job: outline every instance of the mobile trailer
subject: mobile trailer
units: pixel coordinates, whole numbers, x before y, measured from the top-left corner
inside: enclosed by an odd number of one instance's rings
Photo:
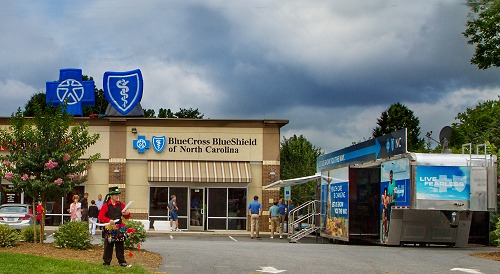
[[[468,245],[469,235],[473,213],[497,211],[497,157],[493,155],[479,154],[440,154],[412,153],[406,151],[406,130],[402,130],[321,156],[317,161],[317,194],[320,217],[316,222],[321,237],[339,241],[368,241],[387,245],[418,244],[443,244],[460,247]],[[469,144],[469,152],[473,148]]]

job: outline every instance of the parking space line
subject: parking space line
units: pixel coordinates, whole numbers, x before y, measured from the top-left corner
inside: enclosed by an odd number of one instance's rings
[[[236,239],[231,236],[229,236],[229,238],[236,242],[238,242]]]

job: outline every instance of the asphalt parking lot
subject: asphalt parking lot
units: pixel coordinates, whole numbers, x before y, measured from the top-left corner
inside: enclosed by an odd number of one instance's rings
[[[307,237],[296,243],[290,243],[285,239],[269,238],[269,233],[262,233],[260,239],[250,239],[248,232],[229,233],[225,232],[167,232],[149,231],[147,239],[142,245],[142,249],[158,253],[162,256],[163,260],[157,272],[162,273],[364,273],[471,273],[499,273],[500,262],[469,256],[473,253],[500,251],[499,248],[480,246],[470,246],[466,248],[453,248],[441,246],[417,247],[394,247],[367,245],[333,244],[315,237]],[[100,235],[94,237],[94,243],[100,243]]]

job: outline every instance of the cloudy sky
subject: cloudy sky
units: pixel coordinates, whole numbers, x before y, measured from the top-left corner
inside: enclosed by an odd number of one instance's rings
[[[9,116],[25,104],[34,93],[45,92],[45,81],[58,80],[60,68],[81,68],[85,74],[93,77],[98,88],[102,88],[102,77],[105,71],[125,71],[140,68],[144,78],[143,108],[169,108],[176,112],[180,108],[197,108],[209,119],[285,119],[291,122],[281,130],[283,137],[302,135],[326,152],[334,151],[369,137],[381,113],[394,103],[399,102],[409,107],[420,120],[422,136],[431,129],[436,140],[441,128],[454,122],[455,115],[485,100],[497,99],[500,92],[500,69],[479,70],[469,62],[474,50],[463,36],[468,10],[463,0],[353,0],[349,1],[331,0],[273,0],[251,1],[230,0],[172,1],[159,0],[53,1],[0,0],[0,35],[1,39],[0,64],[0,116]]]

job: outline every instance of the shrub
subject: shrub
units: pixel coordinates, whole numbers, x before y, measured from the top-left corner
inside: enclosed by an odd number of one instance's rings
[[[16,245],[19,240],[19,234],[17,230],[7,225],[0,224],[0,247],[12,247]]]
[[[36,240],[33,231],[33,227],[32,225],[22,230],[20,235],[23,240],[30,243],[39,242],[40,228],[40,227],[38,224],[36,227]],[[43,240],[47,239],[46,238],[44,234],[43,236]]]
[[[125,222],[127,229],[131,228],[135,229],[135,233],[134,233],[124,241],[124,246],[127,249],[136,249],[138,243],[143,242],[146,240],[146,231],[142,222],[130,220],[126,220],[123,222]]]
[[[496,246],[500,246],[500,216],[497,220],[496,225],[496,230],[492,231],[490,234],[490,242],[491,244]]]
[[[89,249],[91,246],[91,236],[88,230],[88,222],[68,222],[61,225],[58,230],[55,231],[54,236],[54,244],[59,247],[72,249],[79,250]]]

